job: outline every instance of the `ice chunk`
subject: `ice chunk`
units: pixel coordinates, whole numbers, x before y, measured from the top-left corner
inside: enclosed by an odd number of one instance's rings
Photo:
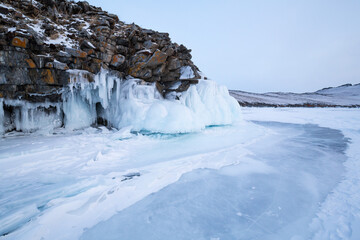
[[[239,120],[241,115],[239,105],[235,99],[229,95],[227,88],[224,86],[218,86],[215,81],[207,80],[200,80],[196,86],[191,86],[189,90],[185,93],[183,98],[181,98],[181,101],[194,112],[197,118],[203,120],[205,126],[214,125],[218,125],[231,124]]]
[[[134,135],[131,132],[131,127],[125,127],[121,129],[115,133],[112,134],[112,139],[115,140],[125,140],[130,138]]]

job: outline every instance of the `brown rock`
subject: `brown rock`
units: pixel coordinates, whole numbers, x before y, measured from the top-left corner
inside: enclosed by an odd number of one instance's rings
[[[137,52],[131,59],[131,64],[136,64],[140,62],[144,62],[148,61],[149,57],[150,59],[150,54],[152,54],[148,51],[139,51],[141,52]]]
[[[37,67],[39,68],[43,68],[47,62],[51,62],[54,61],[54,57],[50,56],[40,55],[31,54],[31,59],[35,62]]]
[[[81,48],[84,49],[95,49],[95,46],[90,42],[86,40],[84,40],[81,44]]]
[[[61,70],[68,70],[69,68],[67,64],[60,62],[56,61],[54,62],[50,62],[46,63],[45,67],[48,68],[53,68]]]
[[[180,73],[179,69],[177,69],[177,70],[169,72],[163,76],[162,77],[161,81],[166,82],[176,81],[179,80],[181,74]]]
[[[127,47],[129,46],[129,40],[127,39],[121,38],[117,38],[116,40],[116,44],[119,45]]]
[[[154,76],[154,74],[151,78],[146,80],[146,81],[151,82],[157,82],[161,81],[161,76]]]
[[[66,52],[73,56],[74,57],[85,58],[87,57],[87,53],[81,50],[72,48],[65,48],[65,52]]]
[[[134,45],[134,49],[137,50],[137,51],[142,49],[143,47],[142,43],[136,42]]]
[[[158,76],[163,75],[165,71],[166,67],[166,66],[167,65],[163,64],[157,67],[157,68],[153,70],[153,75]]]
[[[120,45],[116,46],[116,48],[117,52],[121,54],[126,56],[129,52],[129,48],[121,45]]]
[[[112,60],[112,55],[105,53],[98,53],[98,58],[100,59],[105,63],[110,63]]]
[[[115,55],[114,55],[110,64],[111,66],[118,67],[122,65],[125,61],[125,57],[123,55],[119,54]]]
[[[167,48],[165,52],[168,56],[172,56],[174,54],[175,50],[173,48],[169,47],[170,48]]]
[[[190,82],[188,81],[182,81],[180,85],[175,91],[178,92],[183,92],[188,90],[190,86]]]
[[[94,74],[98,73],[101,69],[102,68],[102,64],[103,60],[94,58],[89,61],[86,61],[82,63],[82,69],[85,70],[86,70]]]
[[[165,86],[159,82],[155,82],[157,83],[155,85],[158,91],[158,92],[163,93],[163,92],[165,88]]]
[[[106,34],[110,34],[110,28],[106,26],[97,26],[99,27],[95,27],[94,31],[98,34],[102,34],[100,33]]]
[[[153,42],[150,40],[146,41],[145,41],[143,45],[145,48],[150,49],[153,53],[157,48],[158,50],[159,45],[157,43]]]
[[[171,70],[179,69],[181,66],[181,62],[178,58],[172,57],[171,56],[168,62],[168,68],[171,72]]]
[[[130,68],[129,73],[132,76],[136,78],[147,79],[151,78],[152,77],[152,73],[151,69],[142,68],[137,66],[137,67]]]
[[[25,59],[25,60],[27,63],[29,68],[36,68],[36,65],[32,59]]]
[[[156,50],[152,56],[151,56],[146,65],[150,68],[154,68],[166,62],[167,57],[166,53],[159,51],[161,50]]]
[[[20,37],[14,37],[12,41],[12,45],[16,47],[26,48],[28,43],[28,39]]]
[[[51,70],[49,69],[43,69],[41,72],[41,79],[44,83],[49,84],[55,84],[55,80]]]

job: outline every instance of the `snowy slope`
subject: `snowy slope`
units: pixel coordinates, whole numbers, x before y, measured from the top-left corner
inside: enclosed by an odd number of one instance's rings
[[[334,107],[338,106],[347,107],[360,107],[360,84],[352,85],[348,84],[342,86],[331,88],[324,89],[317,91],[313,93],[284,93],[280,92],[259,94],[257,93],[252,93],[234,90],[230,90],[230,94],[235,97],[242,106],[276,106],[299,107]]]

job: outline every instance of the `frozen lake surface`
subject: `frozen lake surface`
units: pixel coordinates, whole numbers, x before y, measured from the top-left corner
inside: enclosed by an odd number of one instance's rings
[[[52,136],[10,134],[0,140],[0,239],[214,239],[360,239],[360,114],[358,109],[304,109],[242,108],[244,121],[233,126],[211,127],[199,132],[187,134],[145,134],[110,131],[106,129],[88,129],[70,134],[60,132]]]

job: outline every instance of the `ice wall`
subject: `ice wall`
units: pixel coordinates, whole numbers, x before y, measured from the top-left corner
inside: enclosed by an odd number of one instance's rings
[[[58,128],[62,126],[62,118],[61,103],[31,103],[26,101],[18,100],[8,100],[0,99],[0,134],[10,130],[14,130],[18,131],[29,132],[36,130],[46,133],[53,131],[53,129]]]
[[[110,75],[108,71],[103,70],[95,76],[95,81],[89,83],[85,76],[86,72],[70,70],[71,78],[68,90],[62,93],[63,102],[56,104],[45,103],[41,104],[30,103],[23,101],[11,101],[5,100],[0,102],[0,131],[15,129],[27,132],[37,130],[51,131],[62,126],[69,130],[84,128],[101,121],[111,127],[120,128],[127,127],[133,131],[144,131],[168,133],[178,133],[198,131],[210,125],[218,125],[231,124],[240,119],[240,108],[236,100],[230,96],[225,86],[218,86],[215,82],[208,80],[201,80],[197,85],[193,85],[185,92],[180,95],[175,99],[170,97],[166,99],[158,92],[154,84],[148,83],[138,79],[131,79],[123,80]],[[10,107],[13,113],[8,116],[4,110],[4,106]]]

